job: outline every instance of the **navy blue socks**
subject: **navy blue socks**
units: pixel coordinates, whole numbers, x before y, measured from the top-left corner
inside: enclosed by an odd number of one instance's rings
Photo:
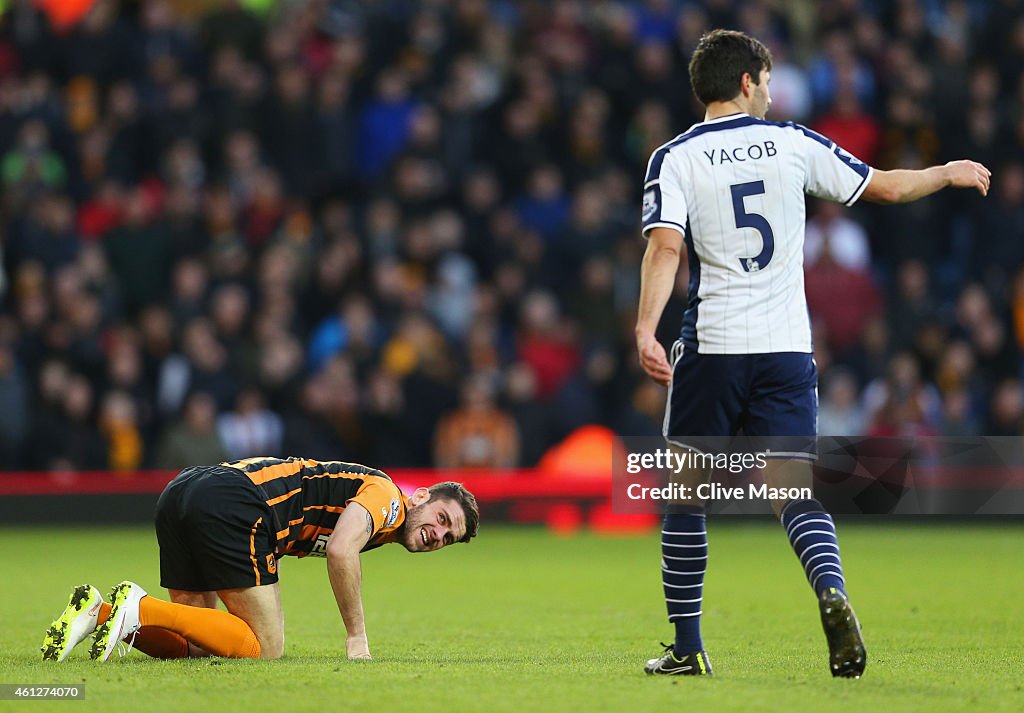
[[[703,650],[700,628],[703,582],[707,564],[707,538],[703,508],[694,507],[677,514],[667,514],[664,520],[662,534],[662,576],[669,621],[675,625],[676,635],[674,651],[677,659],[688,653]]]
[[[782,511],[780,519],[792,547],[799,559],[809,582],[818,596],[830,588],[845,592],[845,584],[835,526],[831,517],[816,499],[791,501]]]

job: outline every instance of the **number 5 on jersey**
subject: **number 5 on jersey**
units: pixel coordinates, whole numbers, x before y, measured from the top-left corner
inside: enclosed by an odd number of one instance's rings
[[[774,235],[770,224],[763,215],[747,211],[743,200],[748,196],[761,195],[765,193],[764,181],[754,181],[730,186],[736,225],[737,229],[748,228],[753,228],[761,234],[762,242],[762,251],[755,257],[740,257],[740,264],[746,272],[756,272],[766,267],[771,260],[774,252]]]

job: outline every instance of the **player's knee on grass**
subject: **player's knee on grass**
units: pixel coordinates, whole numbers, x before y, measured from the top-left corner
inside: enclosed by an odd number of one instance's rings
[[[279,659],[283,656],[283,650],[284,644],[283,639],[278,641],[269,641],[265,642],[261,640],[261,644],[260,659],[274,660]]]
[[[275,584],[240,589],[222,590],[216,592],[230,613],[245,621],[254,633],[260,645],[260,659],[278,659],[283,655],[284,645],[284,634],[283,611],[281,607],[279,585]]]
[[[196,607],[213,609],[217,608],[218,599],[216,592],[200,592],[172,589],[167,589],[169,597],[173,603]],[[212,655],[193,642],[188,642],[188,658],[205,658]]]

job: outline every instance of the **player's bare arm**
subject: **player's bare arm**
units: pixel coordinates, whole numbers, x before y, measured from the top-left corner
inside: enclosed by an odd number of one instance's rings
[[[651,229],[641,268],[641,285],[637,321],[635,332],[640,363],[645,372],[659,384],[668,385],[672,375],[665,350],[656,338],[655,333],[662,314],[675,286],[677,272],[682,258],[685,254],[682,235],[672,228],[659,227]]]
[[[361,595],[361,575],[360,552],[369,539],[373,529],[372,519],[369,512],[358,503],[352,502],[339,516],[337,524],[328,541],[326,549],[328,573],[338,607],[346,628],[346,652],[349,659],[371,659],[366,633]]]
[[[901,169],[886,171],[874,170],[871,181],[863,193],[863,199],[876,203],[891,204],[912,202],[925,197],[948,187],[976,189],[982,196],[987,196],[990,187],[991,171],[981,163],[968,160],[959,160],[921,170],[905,170]]]

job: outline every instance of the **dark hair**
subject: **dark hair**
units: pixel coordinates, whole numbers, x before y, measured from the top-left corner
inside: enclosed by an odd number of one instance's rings
[[[466,530],[464,535],[458,542],[466,543],[477,534],[479,526],[479,510],[475,496],[471,493],[459,482],[447,481],[429,487],[430,497],[427,503],[439,499],[448,499],[456,503],[462,508],[465,518],[465,524]]]
[[[761,69],[770,71],[772,66],[771,53],[761,42],[741,32],[717,29],[703,35],[699,41],[689,64],[690,81],[695,95],[703,104],[732,100],[740,92],[741,80],[744,73],[749,73],[754,84],[759,84]]]

